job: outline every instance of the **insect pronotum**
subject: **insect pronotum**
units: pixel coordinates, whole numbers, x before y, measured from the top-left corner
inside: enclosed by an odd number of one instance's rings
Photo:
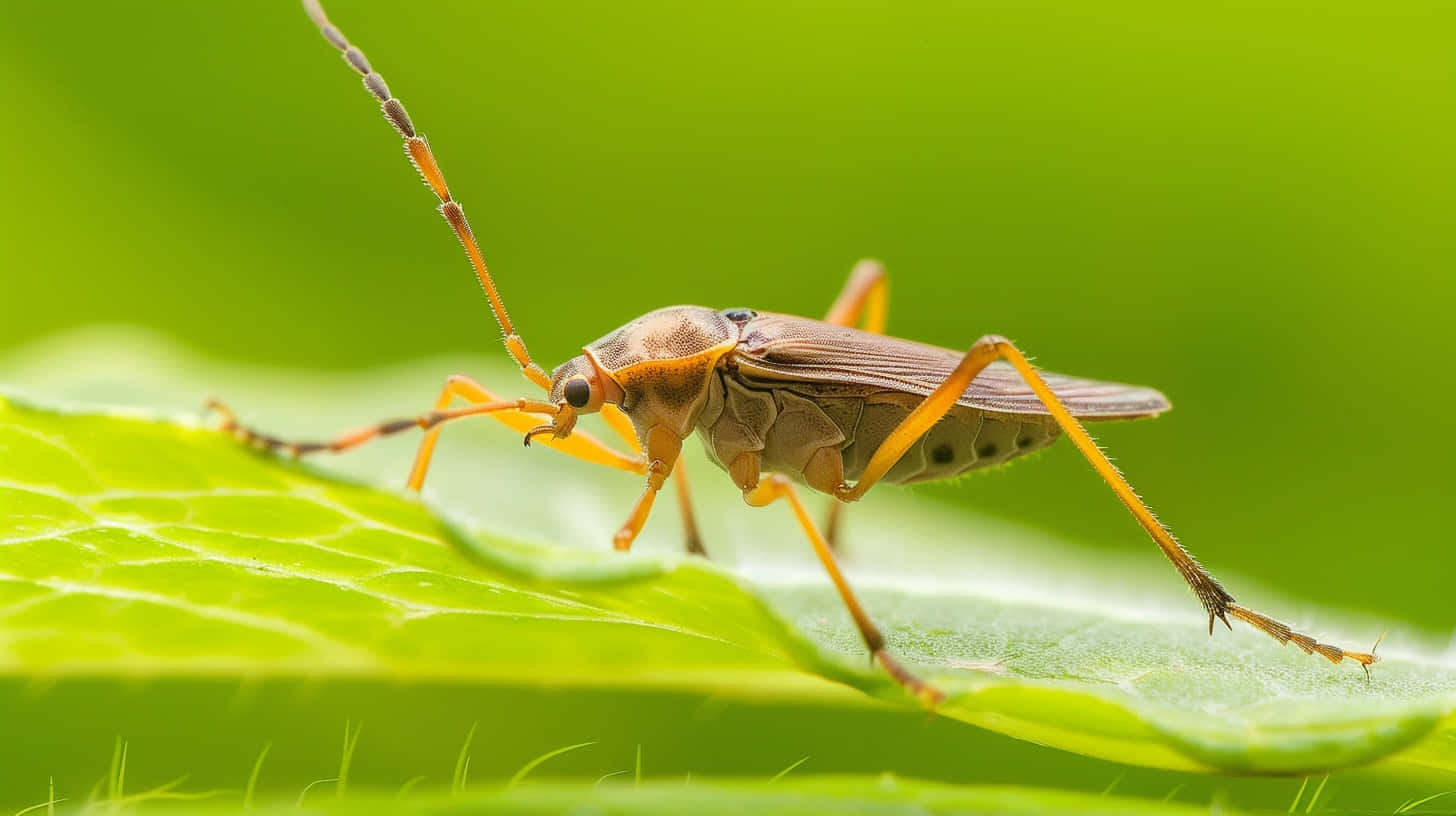
[[[225,428],[253,445],[297,455],[354,448],[375,438],[417,428],[425,430],[407,485],[418,491],[425,478],[442,424],[485,414],[569,456],[646,477],[645,489],[614,538],[616,549],[630,549],[669,476],[676,482],[690,551],[704,552],[691,509],[680,449],[695,430],[713,460],[726,470],[750,506],[788,502],[856,624],[874,660],[907,689],[933,704],[940,696],[895,660],[837,564],[831,544],[841,503],[858,501],[873,485],[939,479],[1005,462],[1067,436],[1183,576],[1208,614],[1210,635],[1215,621],[1242,620],[1274,638],[1337,663],[1348,658],[1368,668],[1378,656],[1334,647],[1240,604],[1172,537],[1078,422],[1153,417],[1170,406],[1156,390],[1039,372],[1011,342],[997,335],[982,336],[963,353],[884,336],[887,290],[884,268],[870,260],[857,265],[823,321],[751,310],[674,306],[647,313],[583,348],[583,353],[548,373],[532,359],[505,306],[459,203],[453,198],[429,145],[366,57],[329,21],[317,0],[302,0],[308,15],[357,73],[403,141],[408,158],[440,201],[439,210],[464,248],[504,335],[505,347],[526,378],[547,393],[545,398],[504,399],[464,375],[450,376],[429,413],[355,429],[326,442],[289,443],[242,426],[217,402]],[[796,482],[836,498],[823,532],[801,500]],[[575,427],[579,415],[598,412],[628,450],[622,451]]]

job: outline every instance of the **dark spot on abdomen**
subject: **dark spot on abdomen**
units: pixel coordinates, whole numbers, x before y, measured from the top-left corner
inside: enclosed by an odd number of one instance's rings
[[[940,444],[931,451],[931,458],[933,462],[938,465],[943,465],[950,464],[955,458],[954,451],[951,445],[947,444]]]
[[[998,452],[998,446],[994,443],[986,443],[977,448],[977,455],[982,458],[992,458],[996,456]]]

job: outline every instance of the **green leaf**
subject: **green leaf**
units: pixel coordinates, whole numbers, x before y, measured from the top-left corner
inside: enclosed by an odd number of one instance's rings
[[[461,432],[447,438],[470,453],[432,476],[471,498],[444,498],[456,520],[410,499],[244,449],[228,436],[194,425],[118,415],[56,412],[10,399],[0,407],[0,670],[16,678],[197,676],[339,678],[595,689],[683,689],[720,695],[815,699],[832,706],[853,706],[839,682],[906,709],[916,703],[868,665],[851,624],[783,512],[753,512],[767,533],[718,520],[746,515],[735,495],[706,502],[710,550],[728,562],[762,553],[764,564],[733,570],[670,554],[677,545],[665,506],[639,554],[622,557],[602,545],[625,507],[592,496],[629,497],[639,486],[558,457],[523,456],[512,436],[484,444]],[[1456,671],[1436,659],[1392,648],[1370,679],[1348,665],[1336,668],[1244,629],[1208,638],[1195,602],[1167,592],[1164,573],[1087,564],[1025,529],[990,523],[901,496],[853,516],[856,531],[897,541],[890,556],[852,550],[850,575],[898,653],[950,696],[938,714],[1029,740],[1123,763],[1199,771],[1307,773],[1390,759],[1456,771]],[[969,524],[995,549],[953,559],[942,541]],[[342,406],[355,388],[345,383],[323,403]],[[1058,569],[1092,578],[1092,589],[1057,577]],[[328,428],[358,420],[324,415],[314,425]],[[1034,560],[1017,575],[1008,551]],[[572,540],[562,529],[596,531]]]
[[[785,673],[791,661],[778,625],[754,598],[712,569],[693,566],[670,569],[656,561],[591,558],[495,542],[478,548],[419,503],[312,474],[308,470],[256,455],[216,431],[102,415],[63,415],[7,401],[0,405],[0,499],[6,509],[0,528],[4,559],[0,580],[6,625],[0,640],[5,669],[11,673],[362,672],[388,676],[465,677],[478,681],[578,676],[591,666],[590,683],[660,682],[674,674],[696,683],[718,668]],[[458,554],[466,546],[497,563],[496,568],[472,566]],[[545,584],[504,570],[529,569],[573,583]],[[719,614],[733,621],[718,627]]]

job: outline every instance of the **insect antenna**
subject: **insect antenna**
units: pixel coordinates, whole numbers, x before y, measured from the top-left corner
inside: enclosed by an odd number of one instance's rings
[[[379,102],[383,115],[403,139],[406,155],[425,183],[440,200],[439,211],[461,243],[478,278],[488,297],[493,314],[503,333],[507,350],[520,366],[524,375],[544,389],[550,390],[550,377],[530,356],[522,339],[513,325],[461,206],[451,195],[439,166],[424,136],[418,133],[402,103],[391,94],[383,78],[374,70],[361,50],[350,43],[338,28],[329,21],[318,0],[303,0],[304,9],[328,42],[341,51],[346,62],[362,76],[365,88]]]

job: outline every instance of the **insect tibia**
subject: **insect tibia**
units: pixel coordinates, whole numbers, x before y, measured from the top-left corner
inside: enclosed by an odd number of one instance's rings
[[[1212,634],[1216,620],[1221,620],[1228,628],[1232,629],[1227,617],[1234,599],[1211,574],[1202,568],[1195,559],[1179,546],[1172,559],[1176,567],[1193,590],[1209,616],[1209,633]]]

